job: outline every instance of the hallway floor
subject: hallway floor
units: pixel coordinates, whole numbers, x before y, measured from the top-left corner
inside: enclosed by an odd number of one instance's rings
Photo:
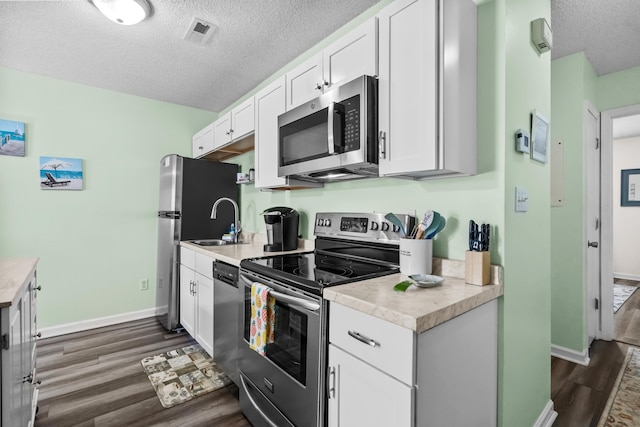
[[[640,347],[640,290],[637,290],[621,307],[614,317],[616,332],[615,340],[610,342],[599,340],[594,341],[590,349],[591,362],[587,367],[553,357],[551,361],[551,398],[554,403],[554,408],[559,414],[553,426],[558,427],[596,427],[617,377],[620,368],[625,358],[629,345]],[[640,287],[640,282],[616,279],[615,283]]]

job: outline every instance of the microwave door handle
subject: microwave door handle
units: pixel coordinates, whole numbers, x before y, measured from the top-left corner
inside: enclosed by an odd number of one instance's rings
[[[328,109],[328,154],[332,155],[336,153],[335,148],[336,146],[341,147],[343,146],[343,137],[344,133],[343,126],[343,121],[344,109],[343,105],[335,102],[330,102]]]

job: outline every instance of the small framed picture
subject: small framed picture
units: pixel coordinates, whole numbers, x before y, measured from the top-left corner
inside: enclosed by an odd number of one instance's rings
[[[548,153],[549,137],[550,133],[549,128],[549,120],[535,109],[532,114],[531,127],[531,149],[530,153],[531,158],[542,163],[547,163],[548,157]]]
[[[0,155],[18,156],[25,157],[25,123],[21,122],[0,119]]]
[[[621,170],[621,206],[640,206],[640,169],[628,169],[626,170]]]

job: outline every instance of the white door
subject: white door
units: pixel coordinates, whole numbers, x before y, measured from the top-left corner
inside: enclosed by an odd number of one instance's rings
[[[234,140],[244,137],[254,131],[255,127],[255,120],[254,98],[251,97],[232,110],[232,115],[231,126],[232,131],[231,135]]]
[[[403,426],[412,427],[414,418],[412,412],[413,402],[412,389],[407,385],[376,369],[330,343],[329,347],[328,394],[328,427],[338,427],[363,426],[374,427]]]
[[[213,358],[214,327],[213,308],[214,304],[213,285],[213,280],[196,272],[196,281],[197,285],[195,288],[197,304],[196,317],[196,332],[195,339]]]
[[[194,338],[195,330],[195,301],[193,292],[195,285],[195,272],[192,270],[181,264],[180,267],[180,323],[189,334]]]
[[[331,45],[323,50],[323,73],[324,79],[328,84],[325,90],[332,88],[335,85],[347,82],[362,75],[378,76],[377,66],[378,61],[377,52],[377,17],[371,18]]]
[[[600,149],[600,131],[599,114],[592,105],[587,105],[585,116],[585,143],[587,163],[586,174],[587,200],[587,206],[585,218],[586,230],[587,297],[586,307],[587,313],[587,324],[588,344],[590,344],[598,334],[600,327],[600,288],[601,284],[600,263],[601,252],[600,245],[601,204],[600,183],[601,176]]]
[[[437,0],[397,0],[379,12],[379,115],[380,149],[379,170],[380,176],[408,173],[415,171],[433,170],[438,168],[438,136],[437,132],[438,72],[437,44],[438,40]]]
[[[229,112],[224,115],[218,118],[214,123],[214,129],[213,133],[214,137],[214,148],[218,148],[230,142],[232,138],[231,133],[231,112]]]
[[[324,85],[322,66],[322,54],[319,53],[286,74],[287,88],[287,101],[286,105],[287,109],[293,108],[322,94],[323,93]]]
[[[256,116],[255,133],[255,163],[256,167],[255,188],[262,188],[276,187],[286,185],[286,178],[278,177],[278,126],[277,117],[286,111],[285,105],[286,99],[285,90],[286,80],[283,76],[255,95]]]

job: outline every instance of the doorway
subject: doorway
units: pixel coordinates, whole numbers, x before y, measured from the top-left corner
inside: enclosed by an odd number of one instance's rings
[[[620,173],[614,170],[614,141],[620,138],[619,128],[616,126],[624,120],[633,116],[639,116],[637,123],[640,123],[640,105],[626,107],[607,111],[601,113],[601,184],[600,188],[601,196],[601,236],[600,243],[601,255],[600,265],[601,295],[600,330],[597,337],[606,340],[634,340],[633,336],[628,334],[622,329],[633,328],[627,321],[628,317],[624,311],[616,321],[613,305],[614,264],[614,214],[614,192],[621,191],[614,187],[614,173]],[[630,306],[637,303],[640,310],[640,292],[636,292],[626,304],[631,304],[624,310],[629,310]],[[634,277],[621,278],[635,282]],[[640,337],[636,337],[639,342],[635,345],[640,345]],[[627,138],[633,134],[625,134]],[[635,135],[640,135],[639,129]],[[622,330],[617,333],[617,328]],[[616,132],[614,138],[614,128]]]

